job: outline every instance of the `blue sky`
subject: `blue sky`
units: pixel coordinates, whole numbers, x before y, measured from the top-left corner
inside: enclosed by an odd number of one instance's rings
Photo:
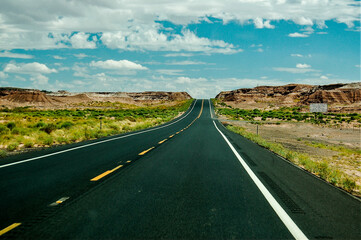
[[[254,1],[244,0],[237,1],[233,0],[184,1],[174,2],[162,0],[156,1],[135,0],[131,1],[66,1],[56,0],[52,1],[36,0],[26,2],[15,0],[2,0],[0,10],[0,86],[6,86],[49,90],[88,91],[187,91],[195,98],[206,98],[213,97],[221,91],[263,85],[279,85],[294,83],[320,85],[334,83],[360,82],[360,1],[342,0],[261,0]]]

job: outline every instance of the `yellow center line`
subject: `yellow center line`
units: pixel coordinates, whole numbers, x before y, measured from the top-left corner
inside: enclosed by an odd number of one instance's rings
[[[113,172],[122,167],[124,166],[122,165],[120,165],[115,168],[111,170],[109,170],[97,176],[90,180],[93,181],[97,181],[102,178]],[[200,112],[197,118],[192,121],[187,127],[179,131],[175,134],[169,136],[169,138],[171,138],[178,134],[184,130],[190,127],[196,120],[196,119],[200,118],[201,115],[203,110],[204,100],[202,100],[202,103]],[[152,147],[138,154],[140,156],[145,154],[155,148],[156,147]],[[161,141],[157,143],[160,144],[164,143],[167,139]],[[127,163],[130,163],[132,161],[127,161]]]
[[[109,170],[97,176],[90,180],[91,181],[98,181],[100,179],[113,172],[114,171]]]
[[[138,154],[139,155],[143,155],[150,151],[151,150],[155,148],[153,147],[150,148]]]
[[[90,180],[91,181],[97,181],[102,178],[115,171],[124,166],[122,165],[120,165],[116,167],[111,170],[109,170],[97,176]],[[130,162],[132,161],[128,161],[126,162]]]
[[[22,224],[20,223],[13,223],[13,224],[5,228],[0,231],[0,236],[6,233],[19,226],[20,225]]]
[[[113,172],[122,167],[124,166],[122,165],[120,165],[111,170],[109,170],[97,176],[90,180],[93,181],[97,181],[102,178]],[[171,138],[178,134],[184,130],[190,127],[196,120],[195,118],[187,127],[179,131],[175,134],[169,136],[169,138]],[[152,147],[138,154],[139,155],[143,155],[155,148],[156,147]],[[204,100],[202,100],[202,104],[200,112],[197,118],[197,119],[200,118],[201,115],[203,110]],[[157,144],[161,144],[164,143],[167,139],[165,139],[161,141]],[[132,161],[127,161],[127,163],[130,163]],[[8,228],[12,226],[12,225],[8,227]],[[12,229],[11,227],[10,231]],[[16,225],[15,227],[17,227]]]
[[[202,114],[204,101],[203,99],[202,102],[201,110],[197,118],[200,118],[201,114]]]
[[[50,204],[49,206],[56,206],[63,203],[64,202],[70,198],[68,197],[63,197],[58,200]]]
[[[160,144],[164,143],[164,142],[168,139],[165,139],[159,142],[157,143]]]
[[[120,165],[111,170],[113,172],[117,170],[122,167],[124,166],[122,165]]]

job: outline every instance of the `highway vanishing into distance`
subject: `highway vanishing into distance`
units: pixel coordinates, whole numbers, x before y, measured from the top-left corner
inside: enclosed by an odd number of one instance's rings
[[[195,239],[361,239],[361,201],[319,179],[252,142],[228,130],[216,119],[210,101],[197,99],[185,114],[169,123],[151,129],[9,157],[0,161],[0,238],[11,239]]]

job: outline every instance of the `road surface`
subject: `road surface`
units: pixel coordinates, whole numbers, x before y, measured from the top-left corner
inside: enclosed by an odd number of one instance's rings
[[[0,237],[12,239],[150,239],[293,239],[361,239],[361,201],[330,185],[244,138],[227,130],[216,120],[209,100],[196,100],[189,110],[181,117],[167,124],[146,130],[78,144],[20,155],[2,160],[0,167]]]

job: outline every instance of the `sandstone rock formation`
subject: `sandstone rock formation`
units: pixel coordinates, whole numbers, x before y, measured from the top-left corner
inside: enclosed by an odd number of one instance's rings
[[[1,93],[3,99],[9,101],[9,102],[20,103],[37,103],[52,104],[53,102],[54,101],[43,92],[37,90],[31,91],[24,91],[18,90],[12,91],[7,90],[7,91]]]
[[[134,104],[140,102],[165,101],[179,101],[193,98],[188,93],[184,92],[130,92],[132,93],[124,92],[95,92],[71,93],[63,90],[56,92],[41,91],[33,89],[7,88],[0,88],[0,105],[11,107],[29,106],[52,107],[60,107],[65,105],[99,101],[97,102],[118,102]]]
[[[230,102],[234,104],[241,103],[248,104],[253,107],[265,107],[270,105],[285,106],[295,106],[308,105],[311,103],[327,103],[331,108],[331,110],[338,111],[349,111],[356,112],[361,110],[361,83],[353,83],[349,84],[333,84],[320,86],[297,84],[290,84],[282,86],[263,86],[252,88],[246,88],[222,92],[217,95],[216,98],[226,102]]]

